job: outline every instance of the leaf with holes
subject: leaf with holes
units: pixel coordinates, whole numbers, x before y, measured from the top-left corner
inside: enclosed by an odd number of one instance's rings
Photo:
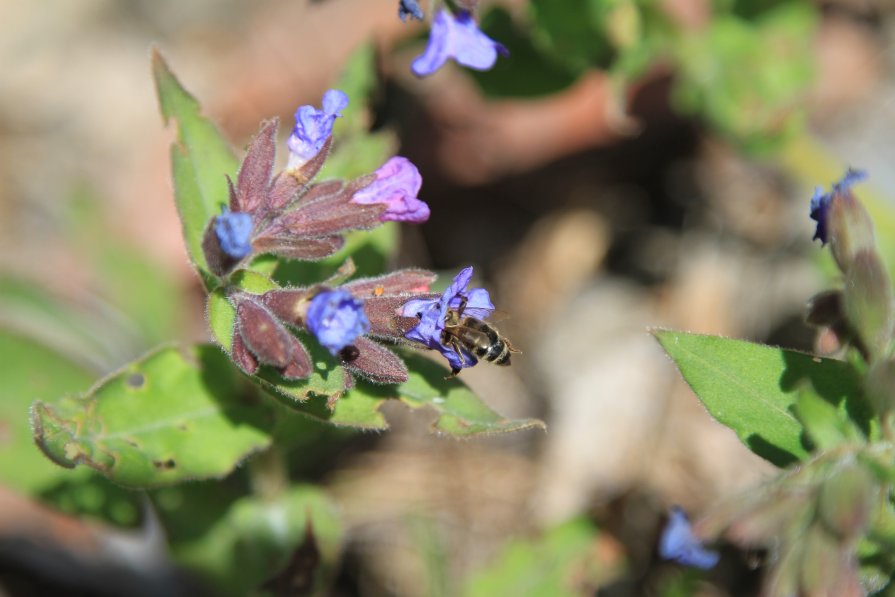
[[[240,382],[241,376],[219,349],[208,344],[186,349],[164,348],[133,363],[105,379],[84,395],[66,397],[51,403],[39,401],[32,406],[32,426],[36,443],[51,460],[67,468],[84,465],[94,468],[119,484],[132,487],[150,487],[166,485],[190,479],[218,478],[226,475],[249,454],[268,446],[274,422],[272,405],[253,399]]]
[[[869,434],[867,410],[861,406],[860,381],[852,366],[842,361],[818,358],[808,354],[727,338],[660,330],[653,333],[678,366],[684,378],[713,417],[736,432],[740,439],[756,454],[781,467],[808,457],[812,446],[797,415],[799,391],[803,388],[811,389],[824,400],[839,409]]]
[[[446,379],[447,370],[440,365],[416,353],[407,352],[402,355],[410,372],[408,381],[397,386],[395,390],[399,398],[406,404],[414,408],[428,406],[437,412],[438,416],[433,425],[434,431],[456,436],[469,436],[492,433],[506,432],[532,428],[546,429],[546,425],[538,419],[507,419],[491,409],[458,378]]]
[[[238,168],[238,163],[229,145],[211,121],[201,115],[199,103],[189,94],[175,77],[158,51],[152,51],[152,68],[162,115],[166,123],[173,119],[177,124],[177,138],[171,145],[171,159],[176,203],[189,256],[209,290],[216,285],[215,277],[210,273],[202,248],[203,234],[211,218],[219,214],[229,199],[226,175],[234,178]]]

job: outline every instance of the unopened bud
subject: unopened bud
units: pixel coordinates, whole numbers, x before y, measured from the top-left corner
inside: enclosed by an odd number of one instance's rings
[[[856,596],[864,594],[857,577],[857,568],[849,547],[844,546],[823,527],[815,524],[808,531],[801,540],[803,547],[798,594],[816,596]]]
[[[845,276],[844,301],[846,316],[850,325],[866,349],[870,360],[874,360],[884,355],[892,335],[892,291],[890,279],[876,252],[871,249],[860,251],[854,255]]]
[[[884,420],[895,410],[895,361],[887,359],[873,364],[868,371],[865,381],[865,395],[877,414]]]
[[[877,481],[863,465],[853,462],[842,467],[827,479],[821,488],[818,500],[818,514],[825,527],[838,539],[849,541],[859,536],[865,529],[876,504],[879,487]]]
[[[828,216],[829,238],[832,253],[841,271],[846,272],[850,269],[851,265],[857,254],[864,251],[873,251],[875,247],[875,241],[873,225],[869,215],[863,206],[854,196],[847,186],[832,195]]]
[[[845,320],[843,301],[843,295],[841,290],[828,290],[819,293],[812,297],[807,303],[805,321],[810,325],[818,327],[833,327]]]

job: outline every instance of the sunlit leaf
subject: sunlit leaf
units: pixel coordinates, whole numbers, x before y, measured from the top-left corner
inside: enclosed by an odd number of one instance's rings
[[[174,181],[175,199],[189,256],[209,288],[214,287],[214,278],[209,272],[202,249],[203,234],[211,218],[221,213],[221,207],[227,204],[229,196],[225,176],[229,175],[234,179],[239,165],[229,145],[212,122],[200,114],[200,104],[183,88],[157,50],[152,52],[152,67],[162,115],[166,123],[173,119],[177,126],[177,138],[171,147],[172,170]]]
[[[416,353],[406,352],[401,355],[407,363],[410,373],[408,381],[395,387],[396,393],[403,402],[413,408],[427,406],[434,410],[438,415],[433,424],[433,431],[455,436],[469,436],[492,433],[513,431],[531,428],[546,428],[543,422],[537,419],[508,419],[495,412],[478,397],[458,378],[444,379],[448,372],[444,367]]]
[[[227,474],[249,454],[269,445],[273,419],[270,405],[252,397],[243,387],[240,375],[218,348],[204,345],[188,349],[164,348],[132,364],[103,380],[86,394],[66,397],[54,402],[37,401],[32,408],[32,424],[36,441],[46,455],[58,464],[69,468],[81,465],[92,467],[119,484],[134,487],[150,487],[169,484],[189,479],[218,478]]]
[[[810,444],[803,434],[803,427],[795,413],[797,399],[800,389],[810,388],[830,404],[842,407],[856,424],[868,431],[866,410],[861,407],[858,378],[851,366],[844,362],[816,357],[803,353],[727,338],[661,330],[654,333],[666,351],[676,363],[684,378],[709,411],[718,421],[731,428],[752,451],[778,466],[785,466],[809,456]]]

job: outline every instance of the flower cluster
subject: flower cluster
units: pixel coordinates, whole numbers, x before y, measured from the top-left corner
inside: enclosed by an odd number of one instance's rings
[[[468,288],[473,268],[465,268],[441,296],[428,292],[435,275],[422,270],[405,269],[378,277],[346,281],[354,273],[349,261],[337,275],[321,284],[295,288],[278,288],[259,295],[247,291],[238,284],[228,285],[234,271],[258,255],[268,253],[289,259],[318,260],[334,253],[343,246],[345,232],[372,228],[385,221],[425,222],[431,214],[428,205],[417,198],[423,180],[410,160],[399,156],[389,159],[376,172],[348,182],[337,180],[314,183],[332,144],[332,127],[349,100],[341,91],[331,90],[324,95],[321,109],[303,105],[296,113],[296,122],[288,141],[290,156],[286,170],[274,176],[276,121],[265,123],[249,147],[234,185],[231,181],[228,207],[208,224],[202,244],[210,270],[224,282],[225,293],[236,314],[230,350],[234,362],[246,373],[254,376],[262,365],[273,367],[286,379],[306,379],[313,370],[311,357],[295,331],[308,333],[350,372],[380,383],[400,383],[407,379],[407,368],[398,356],[375,340],[391,343],[410,343],[441,351],[455,372],[477,363],[476,357],[444,331],[449,312],[467,317],[486,318],[494,309],[486,290]]]
[[[373,339],[394,343],[403,340],[405,334],[418,324],[418,319],[400,316],[399,311],[403,303],[427,290],[436,275],[423,270],[405,269],[374,278],[364,278],[337,285],[334,279],[313,287],[275,289],[260,295],[238,292],[231,296],[237,310],[237,323],[233,338],[232,353],[235,362],[249,375],[256,374],[261,364],[273,366],[286,378],[298,379],[307,377],[312,370],[310,357],[301,342],[288,328],[309,332],[350,372],[380,383],[400,383],[407,380],[407,369],[399,357]]]
[[[429,218],[429,207],[417,198],[421,185],[421,178],[415,166],[404,158],[392,158],[374,173],[349,182],[331,181],[315,184],[310,183],[323,166],[331,145],[333,123],[349,100],[342,91],[330,90],[324,95],[322,109],[304,105],[297,110],[295,126],[287,142],[291,154],[286,171],[274,176],[276,120],[264,124],[250,146],[235,183],[230,183],[229,208],[209,224],[203,243],[205,256],[213,273],[225,276],[240,263],[262,253],[270,253],[293,259],[318,260],[334,253],[343,245],[345,233],[351,230],[370,229],[390,220],[419,223]]]
[[[451,58],[459,64],[475,70],[483,71],[490,70],[495,65],[498,55],[508,56],[509,52],[505,47],[482,32],[469,10],[459,10],[454,13],[445,8],[440,8],[435,13],[427,46],[423,54],[416,58],[411,65],[412,72],[421,78],[433,74]],[[421,21],[425,15],[416,0],[399,0],[399,17],[404,21],[408,16]]]

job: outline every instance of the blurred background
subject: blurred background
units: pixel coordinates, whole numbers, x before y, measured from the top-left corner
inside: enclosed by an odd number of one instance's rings
[[[510,417],[542,417],[549,428],[461,442],[428,434],[429,415],[394,404],[385,409],[393,430],[383,435],[353,434],[309,426],[294,479],[320,484],[335,503],[345,532],[331,592],[340,595],[558,594],[645,595],[656,594],[747,595],[754,594],[758,561],[749,554],[728,554],[721,569],[703,577],[657,561],[654,548],[665,511],[675,503],[694,514],[759,482],[773,471],[705,412],[648,331],[661,326],[812,350],[815,334],[801,322],[804,302],[831,281],[807,212],[813,185],[828,185],[850,165],[868,170],[877,195],[870,207],[885,222],[891,207],[879,197],[895,196],[892,7],[881,0],[792,1],[722,0],[481,2],[482,28],[512,51],[491,72],[471,73],[451,64],[423,81],[410,74],[409,63],[423,49],[429,23],[401,23],[395,0],[131,0],[0,1],[0,455],[0,594],[135,594],[133,570],[161,570],[144,594],[227,593],[226,573],[203,566],[183,528],[174,528],[164,492],[148,502],[119,488],[66,492],[64,472],[44,461],[27,434],[27,405],[79,390],[161,342],[207,340],[202,289],[186,258],[173,198],[167,151],[173,135],[160,118],[149,68],[149,49],[155,45],[236,148],[243,148],[262,120],[278,114],[284,139],[298,104],[317,104],[359,44],[374,43],[379,80],[368,117],[372,130],[394,133],[398,152],[418,164],[433,217],[421,227],[405,226],[391,266],[422,266],[450,277],[468,264],[508,318],[497,325],[522,351],[510,368],[478,366],[461,375],[492,408]],[[170,539],[177,568],[164,556]],[[95,569],[116,570],[97,583]]]

